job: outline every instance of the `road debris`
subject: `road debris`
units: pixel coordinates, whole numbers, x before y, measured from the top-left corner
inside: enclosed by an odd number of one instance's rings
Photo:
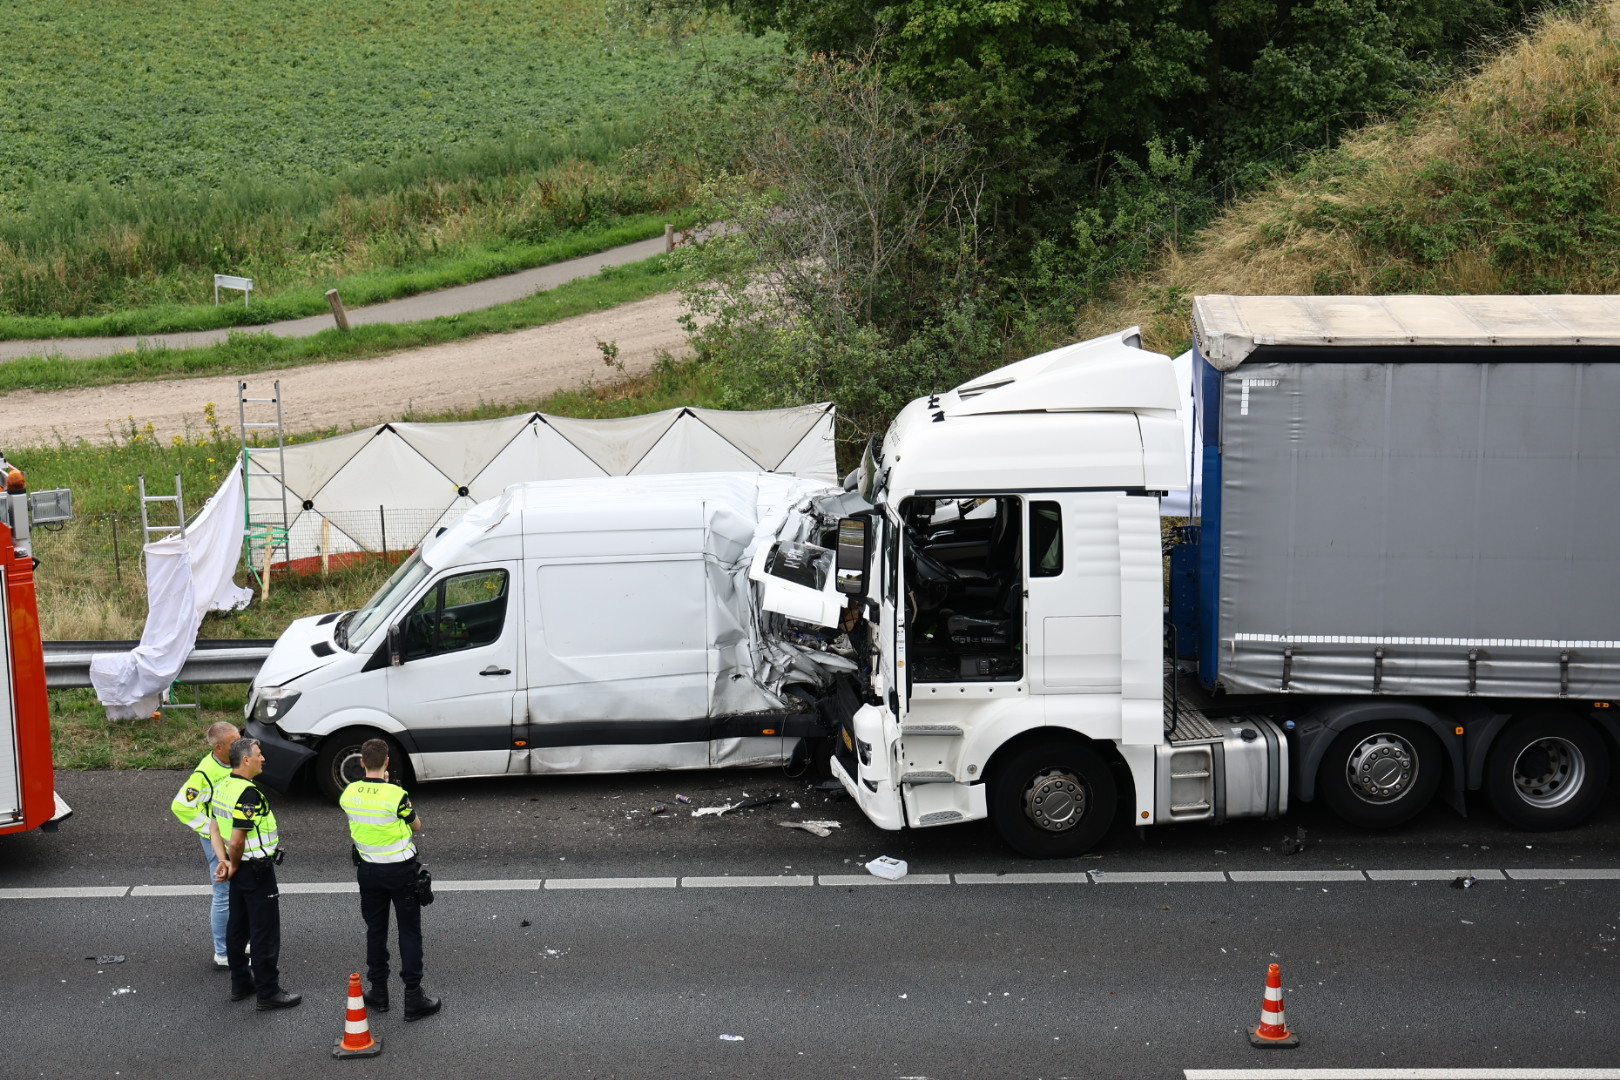
[[[1470,888],[1477,883],[1477,877],[1472,875],[1458,877],[1451,882],[1451,887],[1455,889],[1465,889]]]
[[[899,880],[905,877],[908,872],[908,863],[904,860],[899,860],[886,856],[880,856],[864,864],[866,869],[873,875],[887,880]]]
[[[821,837],[831,836],[830,829],[841,827],[841,822],[826,820],[817,820],[815,821],[784,821],[777,823],[782,827],[800,829]]]
[[[722,1034],[718,1037],[721,1041],[736,1042],[745,1041],[743,1036],[728,1034]]]
[[[650,812],[654,815],[658,815],[666,813],[668,810],[668,806],[664,804],[659,804],[652,806]]]
[[[125,963],[126,956],[122,954],[108,954],[104,955],[92,956],[84,958],[102,966]]]
[[[677,794],[676,799],[677,803],[684,804],[690,804],[692,800],[689,796],[682,794]]]
[[[1296,828],[1294,837],[1285,836],[1280,843],[1284,855],[1293,855],[1305,850],[1306,845],[1307,831],[1303,828]]]
[[[694,809],[691,813],[691,817],[698,817],[723,814],[728,811],[734,808],[735,804],[727,803],[720,806],[705,807]]]

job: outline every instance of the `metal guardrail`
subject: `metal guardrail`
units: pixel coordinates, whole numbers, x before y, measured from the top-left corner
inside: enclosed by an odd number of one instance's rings
[[[198,641],[178,675],[178,681],[189,683],[247,683],[252,681],[275,643],[273,639],[219,639]],[[135,648],[139,641],[46,641],[44,645],[47,686],[52,689],[90,687],[90,659],[98,654],[127,652]]]

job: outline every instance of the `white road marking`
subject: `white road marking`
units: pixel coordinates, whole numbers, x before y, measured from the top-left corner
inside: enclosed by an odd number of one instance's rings
[[[443,892],[720,888],[898,885],[1029,885],[1223,883],[1380,882],[1448,881],[1470,874],[1481,882],[1501,881],[1620,880],[1620,869],[1596,868],[1535,869],[1444,869],[1374,870],[1092,871],[1085,873],[914,873],[896,882],[865,874],[657,877],[629,877],[435,880],[434,889]],[[199,897],[212,892],[207,884],[0,888],[0,900],[137,897]],[[356,894],[359,888],[352,882],[282,882],[279,891],[289,894]]]
[[[994,884],[1089,884],[1092,880],[1087,873],[1017,873],[995,874],[958,873],[954,877],[956,884],[965,885]],[[828,876],[823,876],[824,885]]]
[[[1365,871],[1370,879],[1378,881],[1453,880],[1471,875],[1480,881],[1493,880],[1503,880],[1503,873],[1498,870],[1465,870],[1460,868],[1453,870],[1372,870]]]
[[[433,885],[434,892],[473,891],[534,891],[542,888],[542,879],[491,879],[487,880],[458,880],[446,881],[434,880]]]
[[[778,876],[731,876],[685,877],[680,879],[681,888],[784,887],[795,887],[812,886],[816,883],[812,875],[782,875]]]
[[[1208,882],[1224,883],[1227,879],[1225,873],[1220,871],[1158,872],[1116,872],[1100,871],[1095,873],[1095,881],[1100,884],[1162,884]]]
[[[1366,881],[1363,871],[1355,870],[1301,870],[1297,871],[1229,871],[1230,879],[1234,882],[1303,882]]]
[[[1530,869],[1509,869],[1505,872],[1514,880],[1585,880],[1592,879],[1609,880],[1620,879],[1620,869],[1571,869],[1560,870]]]
[[[883,879],[870,874],[856,875],[818,875],[819,883],[824,886],[842,887],[876,885],[880,886],[895,885],[951,885],[951,874],[909,874],[905,877],[898,880]]]
[[[673,889],[677,887],[677,878],[635,877],[624,878],[595,878],[549,879],[545,880],[545,889],[556,890],[634,889],[657,888]]]
[[[1323,1068],[1239,1069],[1185,1069],[1185,1080],[1620,1080],[1620,1069],[1606,1068],[1407,1068],[1345,1069]]]

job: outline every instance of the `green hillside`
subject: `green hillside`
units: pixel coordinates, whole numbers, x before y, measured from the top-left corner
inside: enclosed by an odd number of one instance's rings
[[[1121,283],[1111,296],[1087,306],[1074,333],[1084,336],[1141,323],[1154,347],[1178,352],[1188,340],[1188,298],[1193,294],[1592,293],[1620,291],[1620,2],[1609,1],[1546,18],[1535,31],[1508,45],[1473,76],[1457,82],[1402,119],[1369,127],[1311,158],[1298,173],[1236,204],[1206,229],[1163,257],[1151,271]]]

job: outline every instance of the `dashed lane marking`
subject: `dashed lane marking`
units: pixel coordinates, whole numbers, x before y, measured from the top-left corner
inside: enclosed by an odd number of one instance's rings
[[[653,877],[631,877],[435,880],[436,891],[484,892],[552,890],[691,889],[893,885],[1021,885],[1273,883],[1448,881],[1471,875],[1480,882],[1501,881],[1620,880],[1620,869],[1594,868],[1538,869],[1476,869],[1449,868],[1392,870],[1198,871],[1091,871],[1084,873],[914,873],[896,882],[865,874]],[[188,897],[206,895],[212,890],[205,884],[163,885],[0,888],[0,900],[141,897]],[[289,894],[353,894],[359,891],[355,882],[282,882],[279,891]]]
[[[1620,1080],[1620,1068],[1454,1068],[1387,1068],[1365,1069],[1321,1068],[1239,1069],[1184,1069],[1185,1080]]]

